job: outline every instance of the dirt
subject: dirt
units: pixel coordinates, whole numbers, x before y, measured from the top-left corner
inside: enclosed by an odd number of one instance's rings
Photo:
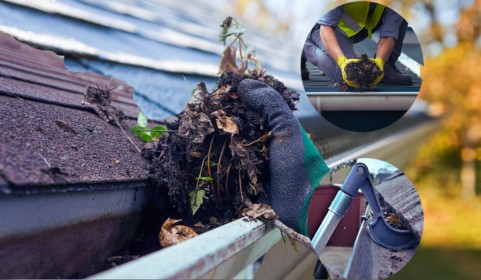
[[[97,114],[101,118],[105,121],[111,123],[119,123],[124,117],[124,113],[111,105],[111,104],[115,96],[111,94],[113,89],[109,88],[109,83],[105,87],[99,86],[87,86],[84,94],[84,98],[81,104],[86,104],[90,106]],[[58,122],[57,124],[62,127]]]
[[[262,69],[254,69],[243,72],[232,70],[222,74],[215,89],[211,93],[207,90],[204,83],[199,83],[185,109],[177,115],[177,121],[168,124],[168,129],[172,132],[162,138],[151,148],[145,148],[142,152],[143,156],[151,162],[150,172],[153,183],[166,192],[172,206],[186,225],[202,224],[216,226],[241,216],[244,198],[249,198],[253,201],[257,201],[259,197],[266,196],[265,186],[269,180],[268,160],[268,145],[271,133],[264,120],[258,112],[249,110],[242,102],[237,92],[239,82],[247,78],[263,81],[273,87],[283,98],[293,111],[299,98],[298,93],[285,87],[283,83],[268,74]],[[217,222],[212,225],[213,219]]]
[[[397,213],[395,209],[390,206],[384,199],[382,195],[378,193],[377,196],[385,219],[388,224],[392,227],[396,229],[403,230],[408,230],[408,228],[405,223],[400,217]]]
[[[374,82],[382,73],[378,66],[372,61],[369,58],[366,54],[354,58],[360,59],[360,62],[352,62],[348,64],[345,69],[347,79],[356,82],[360,86],[360,90],[368,89],[370,84]]]

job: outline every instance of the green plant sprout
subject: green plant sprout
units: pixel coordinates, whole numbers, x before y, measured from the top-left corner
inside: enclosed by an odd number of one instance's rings
[[[197,178],[196,177],[197,181],[195,189],[189,193],[189,196],[190,204],[193,215],[195,215],[195,214],[203,203],[204,199],[208,199],[208,198],[205,194],[205,190],[201,189],[199,189],[199,183],[201,180],[206,181],[212,181],[212,177],[202,177],[202,173],[205,161],[207,157],[205,157],[202,162],[199,174]]]
[[[155,140],[158,140],[161,136],[166,135],[167,131],[165,127],[157,125],[158,126],[153,126],[152,128],[148,128],[148,120],[144,113],[143,112],[139,112],[137,119],[137,125],[130,128],[131,132],[136,135],[140,137],[140,139],[146,142],[151,142]]]
[[[231,17],[227,17],[221,26],[221,31],[218,39],[225,45],[227,44],[227,38],[232,36],[233,38],[229,45],[227,46],[222,55],[219,66],[219,73],[223,73],[229,70],[235,70],[246,75],[250,74],[248,63],[253,62],[258,70],[262,69],[262,66],[260,62],[256,57],[256,52],[255,48],[244,43],[242,36],[246,30],[237,22],[237,20]],[[240,67],[237,66],[236,57],[237,50],[234,44],[238,42],[239,53],[241,65]]]

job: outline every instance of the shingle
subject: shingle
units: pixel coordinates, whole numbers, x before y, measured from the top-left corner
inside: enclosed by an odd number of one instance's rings
[[[2,115],[0,122],[0,174],[3,179],[0,192],[17,192],[27,188],[31,191],[40,191],[55,187],[56,191],[76,185],[87,185],[138,181],[147,179],[147,165],[119,127],[103,120],[86,105],[82,105],[83,93],[88,85],[107,84],[111,78],[92,73],[72,73],[64,68],[62,59],[53,53],[35,49],[18,42],[6,35],[0,35],[0,65],[7,65],[11,67],[0,67],[0,111]],[[111,93],[119,97],[111,104],[134,118],[138,109],[131,97],[133,89],[122,81],[114,79],[109,86],[118,88]],[[125,119],[123,128],[128,131],[128,127],[134,125],[134,119]],[[135,138],[129,131],[130,137]]]
[[[67,70],[64,66],[62,58],[52,52],[42,51],[21,43],[9,36],[5,35],[0,35],[0,76],[2,80],[0,84],[0,88],[3,93],[10,95],[36,99],[48,102],[51,102],[80,107],[82,104],[83,96],[87,86],[113,89],[113,91],[118,97],[113,101],[113,105],[123,110],[127,116],[134,117],[137,115],[139,110],[132,98],[133,88],[120,80],[98,75],[94,73],[74,73]],[[30,86],[30,84],[35,85],[35,87]]]

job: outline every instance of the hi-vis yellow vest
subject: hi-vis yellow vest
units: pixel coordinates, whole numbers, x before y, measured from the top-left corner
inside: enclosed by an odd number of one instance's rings
[[[366,28],[368,32],[368,37],[370,38],[372,34],[372,29],[378,24],[381,19],[382,14],[384,10],[384,6],[377,4],[372,14],[368,17],[369,13],[370,3],[363,1],[361,2],[357,2],[349,3],[344,5],[344,11],[342,16],[338,24],[339,29],[349,38],[355,35],[360,32],[364,28]]]

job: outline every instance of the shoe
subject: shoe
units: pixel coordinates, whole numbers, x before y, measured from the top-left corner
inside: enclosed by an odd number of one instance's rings
[[[412,78],[409,76],[400,72],[397,68],[394,63],[386,63],[384,67],[384,76],[380,83],[382,84],[395,85],[412,85],[413,83]]]
[[[307,71],[306,62],[307,60],[303,57],[301,55],[301,64],[300,62],[301,70],[301,76],[302,80],[309,80],[309,76],[310,74],[308,70]]]
[[[302,80],[309,80],[310,76],[309,76],[310,74],[308,70],[306,69],[301,69],[301,76]]]

